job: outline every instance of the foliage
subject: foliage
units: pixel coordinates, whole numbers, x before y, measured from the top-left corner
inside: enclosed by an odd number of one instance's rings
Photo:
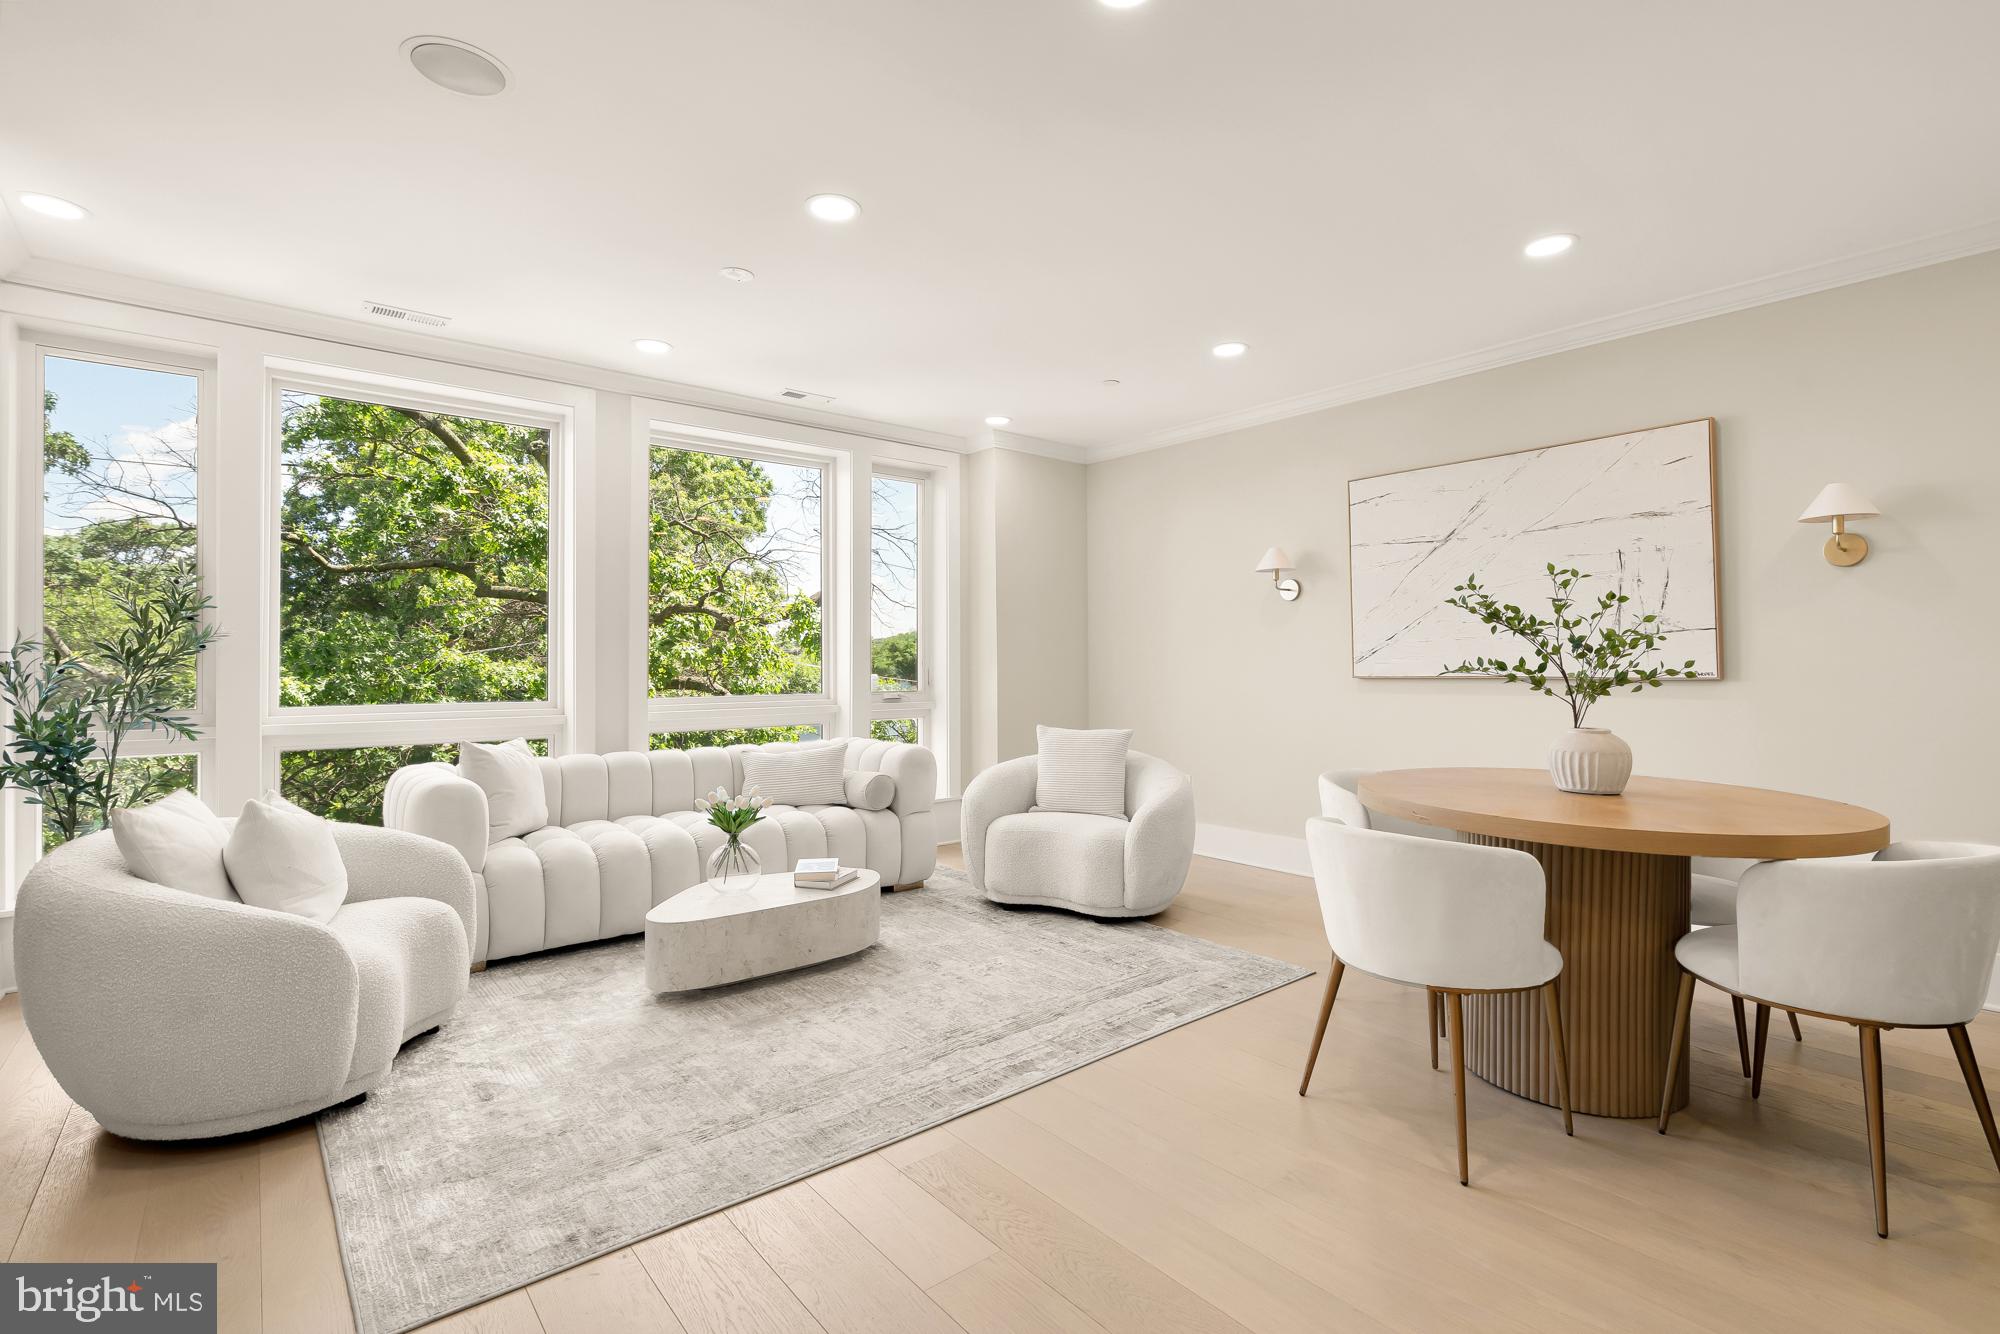
[[[120,767],[124,747],[133,733],[149,731],[185,741],[194,741],[198,732],[182,711],[182,682],[193,677],[195,661],[220,632],[202,619],[211,606],[192,562],[176,562],[129,581],[112,599],[120,621],[74,656],[61,643],[18,639],[0,670],[0,693],[9,714],[9,742],[0,756],[0,784],[22,790],[53,819],[53,843],[75,838],[92,815],[106,823],[114,805],[152,798],[152,781],[171,772],[154,765],[141,765],[139,782]]]
[[[870,735],[872,739],[911,744],[917,744],[919,739],[919,725],[915,719],[878,719],[870,723]]]
[[[696,811],[706,815],[709,823],[727,835],[729,842],[736,843],[743,832],[763,818],[762,813],[771,803],[758,792],[756,785],[752,784],[740,795],[733,796],[722,786],[694,802]]]
[[[1594,606],[1582,611],[1574,590],[1588,576],[1576,569],[1559,569],[1552,563],[1546,567],[1552,587],[1548,620],[1496,600],[1470,575],[1445,603],[1473,615],[1496,636],[1503,630],[1529,645],[1534,660],[1522,655],[1510,664],[1503,658],[1478,657],[1444,669],[1440,674],[1488,675],[1523,684],[1550,698],[1562,698],[1571,710],[1573,726],[1581,727],[1590,706],[1616,689],[1628,688],[1635,692],[1660,685],[1663,677],[1698,677],[1692,658],[1680,667],[1642,666],[1640,660],[1658,649],[1667,634],[1654,613],[1641,614],[1629,628],[1619,624],[1628,595],[1612,592],[1598,595]]]
[[[876,690],[895,691],[909,691],[917,689],[918,651],[916,631],[904,631],[892,635],[873,638],[871,646],[872,671]]]

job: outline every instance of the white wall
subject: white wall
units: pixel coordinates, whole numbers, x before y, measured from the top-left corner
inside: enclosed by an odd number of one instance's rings
[[[1792,789],[1859,803],[1888,813],[1897,836],[1943,835],[2000,842],[2000,714],[1986,670],[2000,655],[1992,584],[2000,522],[2000,252],[1591,347],[1089,468],[1089,718],[1137,728],[1135,742],[1192,772],[1204,824],[1294,839],[1315,805],[1313,775],[1329,766],[1536,765],[1567,714],[1521,688],[1477,681],[1360,681],[1350,674],[1345,483],[1354,477],[1703,417],[1717,418],[1725,679],[1613,698],[1591,715],[1630,740],[1641,772]],[[1857,523],[1874,548],[1863,566],[1835,570],[1819,554],[1827,529],[1793,520],[1827,480],[1854,481],[1884,508],[1884,517]],[[1249,567],[1273,543],[1301,560],[1302,600],[1284,604]]]
[[[965,639],[968,663],[964,782],[996,761],[1034,751],[1036,724],[1081,727],[1088,722],[1085,468],[1079,464],[997,446],[969,457],[964,467]]]

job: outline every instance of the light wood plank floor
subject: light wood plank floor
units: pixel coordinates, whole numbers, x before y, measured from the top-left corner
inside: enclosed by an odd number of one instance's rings
[[[1422,994],[1350,974],[1308,1099],[1294,1090],[1324,977],[1313,978],[1191,1025],[955,1122],[440,1321],[433,1329],[558,1334],[645,1329],[669,1334],[984,1331],[1677,1330],[1994,1329],[2000,1322],[2000,1185],[1943,1034],[1891,1033],[1886,1039],[1892,1240],[1874,1237],[1855,1036],[1847,1027],[1806,1019],[1803,1045],[1775,1024],[1763,1100],[1749,1101],[1726,1004],[1701,992],[1694,1037],[1694,1103],[1664,1140],[1646,1123],[1579,1118],[1576,1138],[1564,1139],[1557,1114],[1469,1080],[1472,1189],[1456,1183],[1450,1077],[1429,1070]],[[316,1332],[352,1329],[317,1141],[309,1126],[194,1148],[146,1147],[109,1138],[52,1083],[10,997],[0,1004],[0,1252],[16,1259],[219,1259],[223,1329]],[[1309,883],[1296,878],[1203,859],[1164,925],[1321,968],[1325,950]],[[1974,1024],[1991,1085],[2000,1093],[2000,1021]]]

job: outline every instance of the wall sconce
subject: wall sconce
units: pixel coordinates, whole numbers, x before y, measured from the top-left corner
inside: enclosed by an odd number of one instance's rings
[[[1274,546],[1265,553],[1255,568],[1257,572],[1269,572],[1273,575],[1274,586],[1280,598],[1288,602],[1297,600],[1301,592],[1301,585],[1297,579],[1285,577],[1285,571],[1295,568],[1291,559],[1282,549]]]
[[[1864,536],[1846,531],[1846,519],[1878,516],[1880,512],[1873,502],[1850,484],[1835,482],[1827,485],[1799,517],[1800,522],[1831,522],[1835,528],[1823,549],[1826,560],[1839,568],[1859,564],[1868,554],[1869,546]]]

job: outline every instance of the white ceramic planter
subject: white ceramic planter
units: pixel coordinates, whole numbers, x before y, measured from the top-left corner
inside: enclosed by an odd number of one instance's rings
[[[1619,795],[1632,775],[1633,757],[1630,746],[1607,729],[1591,727],[1572,728],[1557,738],[1548,754],[1548,768],[1557,787],[1566,792],[1593,795]]]

